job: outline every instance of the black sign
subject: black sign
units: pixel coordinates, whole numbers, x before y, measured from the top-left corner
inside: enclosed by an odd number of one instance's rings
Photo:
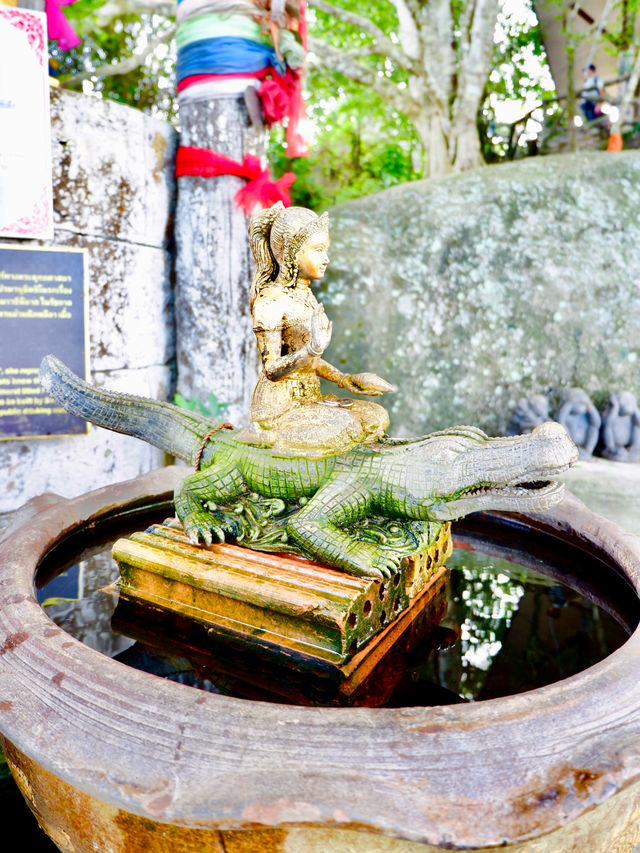
[[[20,437],[86,433],[87,429],[85,422],[69,414],[40,387],[38,376],[41,359],[48,353],[55,354],[80,376],[86,377],[85,305],[84,249],[36,249],[2,245],[0,249],[0,440]]]

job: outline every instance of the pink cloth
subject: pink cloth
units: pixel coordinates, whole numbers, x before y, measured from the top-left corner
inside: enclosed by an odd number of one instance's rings
[[[267,126],[282,122],[284,118],[288,118],[286,131],[287,151],[287,156],[291,158],[307,156],[308,148],[306,141],[298,130],[300,121],[305,115],[305,107],[302,95],[302,87],[301,74],[296,70],[287,67],[286,75],[282,76],[275,74],[261,83],[259,93],[262,103]]]
[[[66,51],[78,46],[81,44],[81,40],[68,23],[65,16],[60,7],[70,5],[77,0],[45,0],[45,8],[47,19],[48,36],[50,40],[57,40],[59,46],[62,51]]]

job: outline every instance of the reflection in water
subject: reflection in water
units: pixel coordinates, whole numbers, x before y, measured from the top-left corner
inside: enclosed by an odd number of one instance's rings
[[[44,604],[45,611],[52,620],[74,637],[90,647],[112,657],[132,645],[132,640],[111,630],[111,619],[118,596],[107,595],[103,589],[118,579],[118,569],[111,555],[111,544],[78,562],[37,591],[38,600]]]
[[[545,561],[524,552],[518,555],[514,549],[475,539],[460,542],[449,561],[445,585],[364,682],[346,691],[334,672],[311,673],[302,665],[292,668],[241,645],[215,644],[205,630],[159,614],[128,612],[121,602],[112,626],[117,594],[101,591],[117,579],[117,568],[111,557],[109,545],[88,555],[39,590],[38,595],[51,619],[84,643],[133,667],[206,690],[252,699],[317,705],[354,704],[395,707],[445,704],[494,698],[533,689],[567,677],[604,658],[624,642],[637,621],[637,599],[622,588],[616,593],[625,606],[603,599],[594,593],[593,576],[599,577],[598,593],[613,588],[604,565],[590,558],[591,563],[579,566],[587,579],[583,585],[589,596],[576,592],[575,557],[570,570],[545,554]],[[560,577],[570,577],[572,586],[562,583]]]
[[[489,557],[481,553],[456,549],[447,564],[450,569],[447,593],[449,609],[441,627],[447,626],[460,631],[460,642],[444,653],[431,654],[426,664],[424,676],[457,691],[462,698],[475,701],[519,693],[558,681],[585,669],[608,655],[625,642],[630,633],[611,615],[574,590],[540,573],[494,556]]]

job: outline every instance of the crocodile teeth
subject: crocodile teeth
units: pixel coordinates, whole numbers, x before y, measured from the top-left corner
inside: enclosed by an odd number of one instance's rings
[[[463,493],[465,497],[474,497],[484,495],[519,496],[527,496],[533,493],[537,495],[546,495],[551,494],[564,488],[562,483],[554,481],[534,481],[505,486],[489,486],[472,489]]]

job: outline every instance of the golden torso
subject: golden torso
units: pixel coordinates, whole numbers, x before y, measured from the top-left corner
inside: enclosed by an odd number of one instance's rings
[[[254,330],[259,337],[273,333],[279,333],[281,349],[277,356],[284,356],[302,349],[311,340],[311,318],[319,303],[310,288],[284,288],[273,286],[267,288],[257,297],[253,307]],[[253,394],[251,409],[251,421],[267,426],[281,414],[295,406],[321,399],[320,381],[312,366],[304,366],[293,371],[285,378],[275,381],[269,380],[263,369]],[[263,352],[263,365],[266,358]]]
[[[383,435],[389,423],[389,416],[383,407],[373,402],[321,393],[320,378],[352,394],[377,396],[394,388],[381,378],[369,373],[345,374],[323,357],[331,339],[332,326],[309,285],[322,279],[329,262],[328,216],[297,207],[285,209],[281,202],[252,216],[249,228],[249,238],[256,266],[251,292],[251,311],[263,368],[253,393],[250,412],[251,425],[243,433],[243,440],[272,447],[274,452],[307,454],[340,453],[361,442],[374,441]]]

